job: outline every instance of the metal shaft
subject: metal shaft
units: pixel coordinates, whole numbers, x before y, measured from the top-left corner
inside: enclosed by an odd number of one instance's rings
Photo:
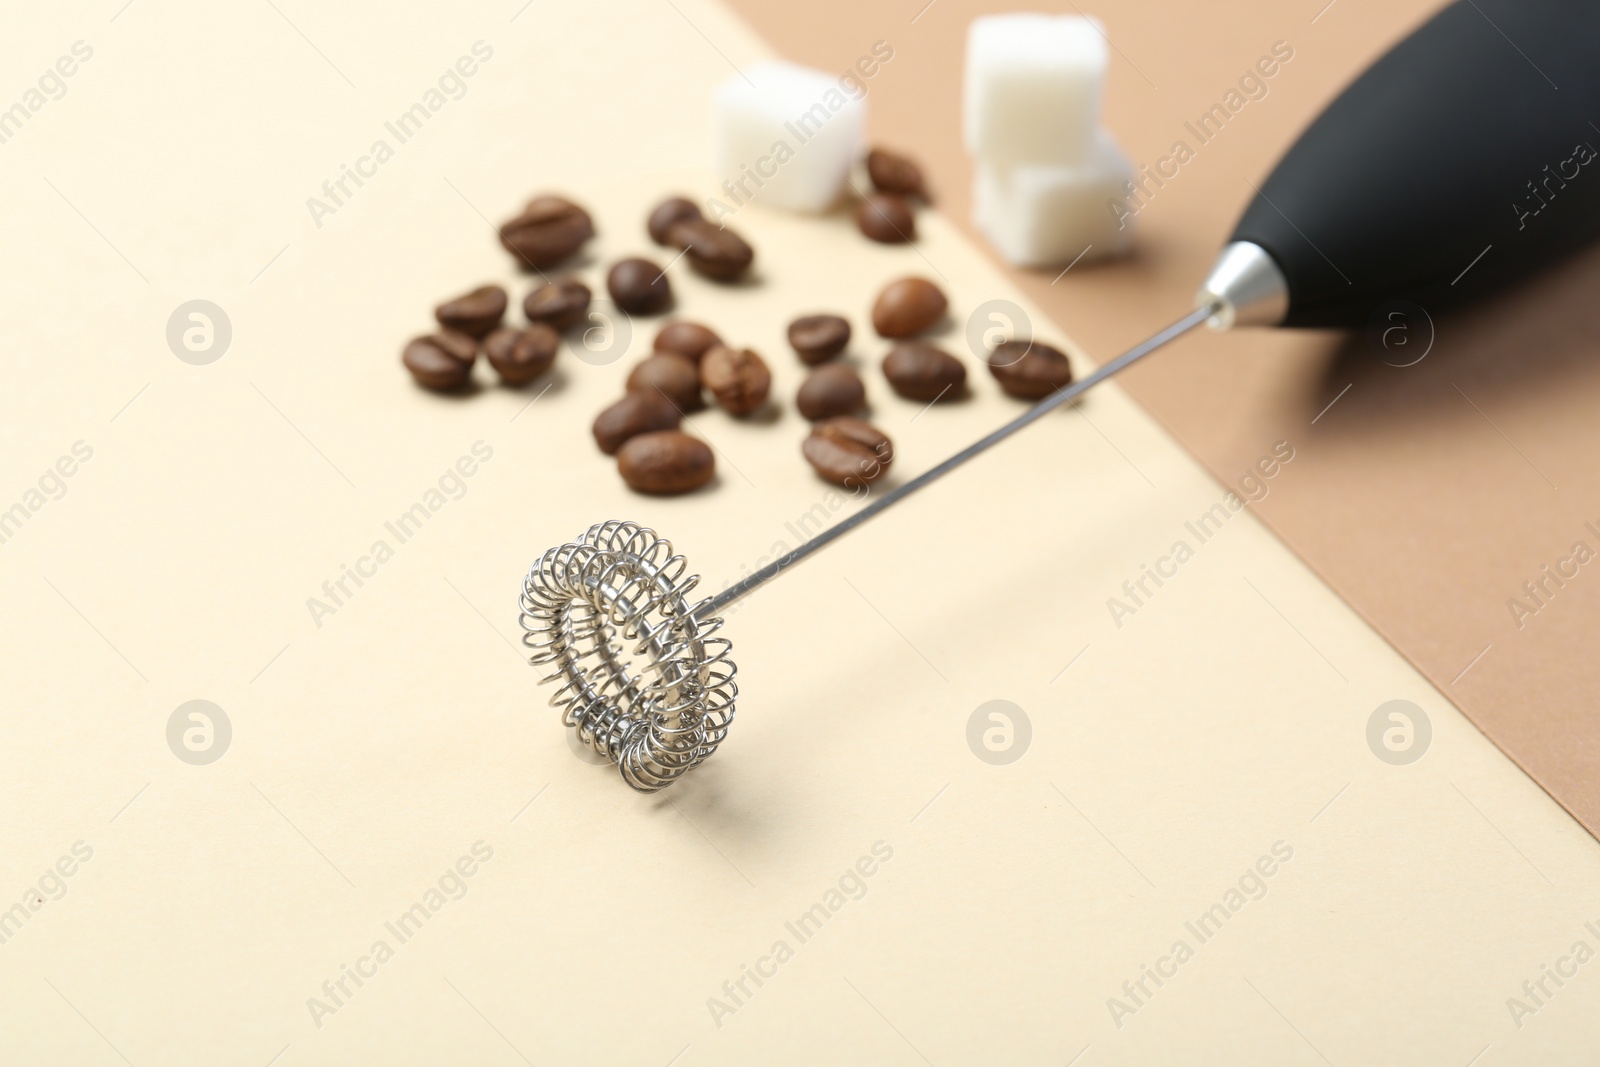
[[[1011,421],[938,464],[737,582],[703,604],[695,612],[696,616],[715,615],[787,569],[876,516],[895,504],[1060,406],[1077,397],[1140,359],[1199,325],[1217,312],[1219,304],[1208,304],[1195,310],[1082,379],[1054,392]]]

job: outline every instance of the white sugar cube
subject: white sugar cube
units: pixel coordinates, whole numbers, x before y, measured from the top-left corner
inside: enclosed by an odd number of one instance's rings
[[[776,62],[754,65],[721,86],[715,94],[713,113],[714,166],[723,185],[718,200],[732,211],[753,200],[796,211],[821,212],[835,204],[862,143],[866,105],[836,77],[793,64]]]
[[[974,190],[973,220],[1004,259],[1016,266],[1065,266],[1082,256],[1085,261],[1121,253],[1127,248],[1132,236],[1132,217],[1127,205],[1127,184],[1133,177],[1132,167],[1108,134],[1097,135],[1089,162],[1071,166],[1032,165],[1004,168],[979,164]]]
[[[1108,50],[1097,21],[1084,17],[1032,14],[1009,14],[976,18],[970,26],[967,41],[964,106],[967,151],[993,167],[1035,163],[1068,164],[1084,162],[1092,154]]]

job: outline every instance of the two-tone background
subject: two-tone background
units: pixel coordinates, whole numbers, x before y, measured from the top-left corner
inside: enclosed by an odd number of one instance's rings
[[[758,248],[759,283],[728,290],[671,266],[679,311],[767,354],[785,401],[802,377],[782,338],[793,315],[831,309],[850,316],[876,422],[895,439],[901,480],[1015,413],[966,347],[968,319],[1005,300],[1088,367],[1180,312],[1256,176],[1341,82],[1425,14],[1422,7],[1358,2],[1187,10],[1126,3],[1096,9],[1114,46],[1106,120],[1136,161],[1147,161],[1279,39],[1296,57],[1142,212],[1136,256],[1111,268],[1008,277],[968,235],[957,117],[962,33],[977,7],[950,1],[742,11],[699,0],[603,4],[471,3],[445,11],[114,0],[7,14],[0,106],[28,112],[4,129],[6,388],[0,392],[0,509],[23,508],[0,547],[4,679],[0,1048],[15,1063],[862,1062],[1583,1063],[1600,994],[1600,866],[1586,781],[1586,570],[1518,630],[1504,601],[1570,550],[1596,512],[1587,449],[1584,262],[1499,305],[1446,323],[1422,363],[1335,336],[1197,336],[993,453],[754,596],[728,620],[741,683],[740,719],[717,757],[669,793],[644,799],[573,754],[518,648],[513,595],[530,560],[598,520],[632,517],[666,533],[715,588],[841,514],[800,458],[797,413],[743,424],[708,411],[690,426],[718,449],[718,483],[674,501],[630,495],[587,435],[657,326],[641,320],[564,351],[550,381],[445,400],[414,389],[397,358],[439,300],[488,280],[527,292],[492,229],[536,191],[564,191],[592,209],[601,233],[575,269],[593,285],[615,257],[650,253],[643,214],[667,193],[707,196],[707,104],[716,84],[775,51],[829,71],[888,41],[895,53],[867,90],[873,136],[924,158],[941,195],[914,248],[868,245],[843,213],[816,221],[745,208],[729,221]],[[906,272],[933,277],[952,298],[944,343],[974,371],[971,399],[928,411],[887,391],[865,315],[878,286]],[[1281,442],[1294,456],[1129,619],[1106,605]],[[1414,730],[1403,754],[1377,734],[1398,702]],[[402,542],[387,526],[421,502],[431,517]],[[387,127],[421,101],[431,117],[402,141]],[[183,342],[194,300],[215,332]]]

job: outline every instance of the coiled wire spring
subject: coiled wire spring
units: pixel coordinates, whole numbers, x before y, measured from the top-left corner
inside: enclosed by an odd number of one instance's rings
[[[554,671],[540,681],[562,683],[550,700],[582,743],[615,764],[630,787],[649,794],[668,786],[716,751],[733,719],[737,690],[729,640],[715,636],[723,620],[695,615],[707,602],[692,606],[687,598],[700,582],[699,575],[685,575],[688,562],[650,528],[615,520],[591,527],[579,540],[549,550],[532,565],[524,581],[519,601],[523,640],[533,666],[554,665]]]

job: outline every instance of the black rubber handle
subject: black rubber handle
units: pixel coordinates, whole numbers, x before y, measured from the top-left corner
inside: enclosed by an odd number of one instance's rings
[[[1382,303],[1408,299],[1430,309],[1506,286],[1600,236],[1600,3],[1593,0],[1457,0],[1386,54],[1344,91],[1294,144],[1254,196],[1232,239],[1257,243],[1273,256],[1289,281],[1290,303],[1285,326],[1360,327]]]

